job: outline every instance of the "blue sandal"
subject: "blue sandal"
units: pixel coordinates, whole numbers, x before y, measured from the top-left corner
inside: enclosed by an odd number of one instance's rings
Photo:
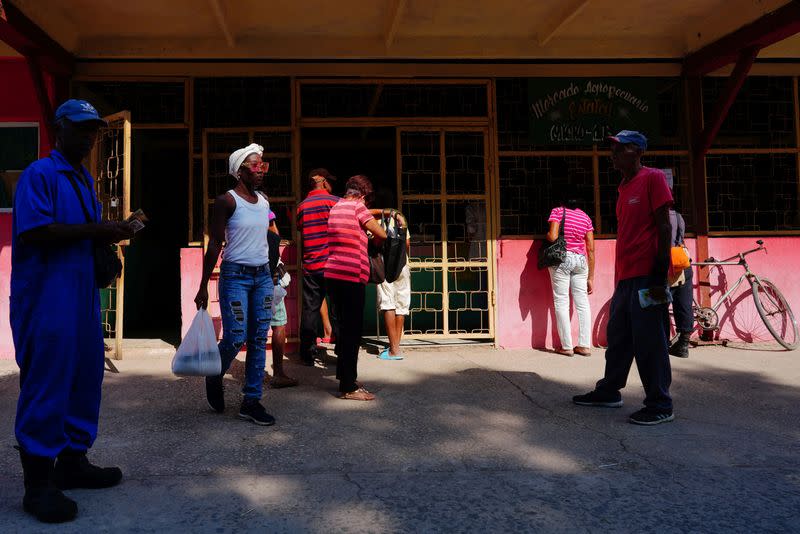
[[[387,348],[378,355],[377,358],[383,360],[392,360],[394,361],[399,360],[403,360],[403,356],[399,355],[395,356],[390,355],[389,353],[389,349]]]

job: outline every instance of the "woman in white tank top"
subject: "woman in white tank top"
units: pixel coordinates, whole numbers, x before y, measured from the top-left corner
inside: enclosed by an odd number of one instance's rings
[[[208,282],[222,251],[218,292],[223,326],[223,337],[218,346],[223,364],[220,376],[206,377],[206,394],[209,405],[215,412],[222,413],[225,407],[222,377],[242,347],[246,342],[247,350],[243,398],[238,417],[265,426],[274,424],[275,420],[260,403],[266,358],[266,345],[272,310],[273,283],[269,268],[267,236],[269,221],[269,201],[258,192],[269,165],[262,161],[263,147],[252,144],[236,151],[229,158],[229,173],[239,180],[234,188],[216,198],[213,210],[208,247],[204,259],[203,276],[195,301],[198,307],[208,307]]]

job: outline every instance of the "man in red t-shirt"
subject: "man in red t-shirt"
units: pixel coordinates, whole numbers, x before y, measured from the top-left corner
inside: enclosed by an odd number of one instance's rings
[[[584,406],[622,407],[620,390],[625,386],[634,357],[646,394],[644,408],[632,414],[628,420],[633,424],[654,425],[673,420],[673,408],[669,390],[671,374],[668,352],[668,288],[667,277],[671,236],[669,212],[673,199],[664,174],[659,170],[641,166],[641,157],[647,146],[647,139],[639,132],[624,130],[612,138],[612,166],[622,174],[616,210],[618,221],[615,269],[615,291],[611,301],[607,331],[608,344],[604,378],[598,382],[594,391],[573,397],[573,403]]]
[[[332,194],[332,183],[336,178],[323,168],[313,169],[309,174],[311,189],[307,196],[297,207],[297,215],[298,229],[302,232],[303,250],[303,291],[300,340],[300,359],[303,364],[313,367],[315,359],[315,348],[320,322],[320,308],[326,296],[324,272],[329,253],[328,240],[328,222],[330,210],[340,199]],[[335,325],[335,318],[332,313],[331,318]]]

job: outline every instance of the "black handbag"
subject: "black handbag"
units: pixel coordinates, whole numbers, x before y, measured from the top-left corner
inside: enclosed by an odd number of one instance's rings
[[[383,247],[383,254],[385,270],[385,280],[389,282],[394,282],[400,275],[406,264],[408,252],[407,249],[407,229],[399,225],[396,217],[397,211],[392,209],[389,215],[383,219],[382,224],[387,234],[387,238],[384,242]]]
[[[374,246],[371,240],[368,246],[368,254],[370,266],[370,272],[369,283],[374,284],[380,284],[384,282],[386,278],[383,252],[381,247]]]
[[[105,244],[93,242],[93,255],[95,275],[95,281],[98,288],[105,288],[109,286],[121,275],[123,267],[122,263],[117,255],[116,248],[113,244]],[[83,197],[75,180],[72,174],[68,174],[69,179],[81,204],[87,223],[96,223],[95,219],[90,213],[85,204]]]
[[[566,207],[563,207],[562,218],[557,239],[551,243],[544,239],[538,254],[538,268],[543,269],[560,265],[566,259],[566,241],[564,237],[564,228],[566,211]]]

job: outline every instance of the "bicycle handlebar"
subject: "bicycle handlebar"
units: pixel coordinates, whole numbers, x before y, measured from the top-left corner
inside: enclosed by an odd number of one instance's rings
[[[701,262],[695,262],[694,264],[699,266],[722,265],[739,265],[743,263],[745,256],[762,250],[766,250],[763,240],[756,240],[758,247],[747,251],[738,253],[728,258],[721,260],[716,260],[715,258],[711,257]],[[736,262],[730,261],[739,258]]]

